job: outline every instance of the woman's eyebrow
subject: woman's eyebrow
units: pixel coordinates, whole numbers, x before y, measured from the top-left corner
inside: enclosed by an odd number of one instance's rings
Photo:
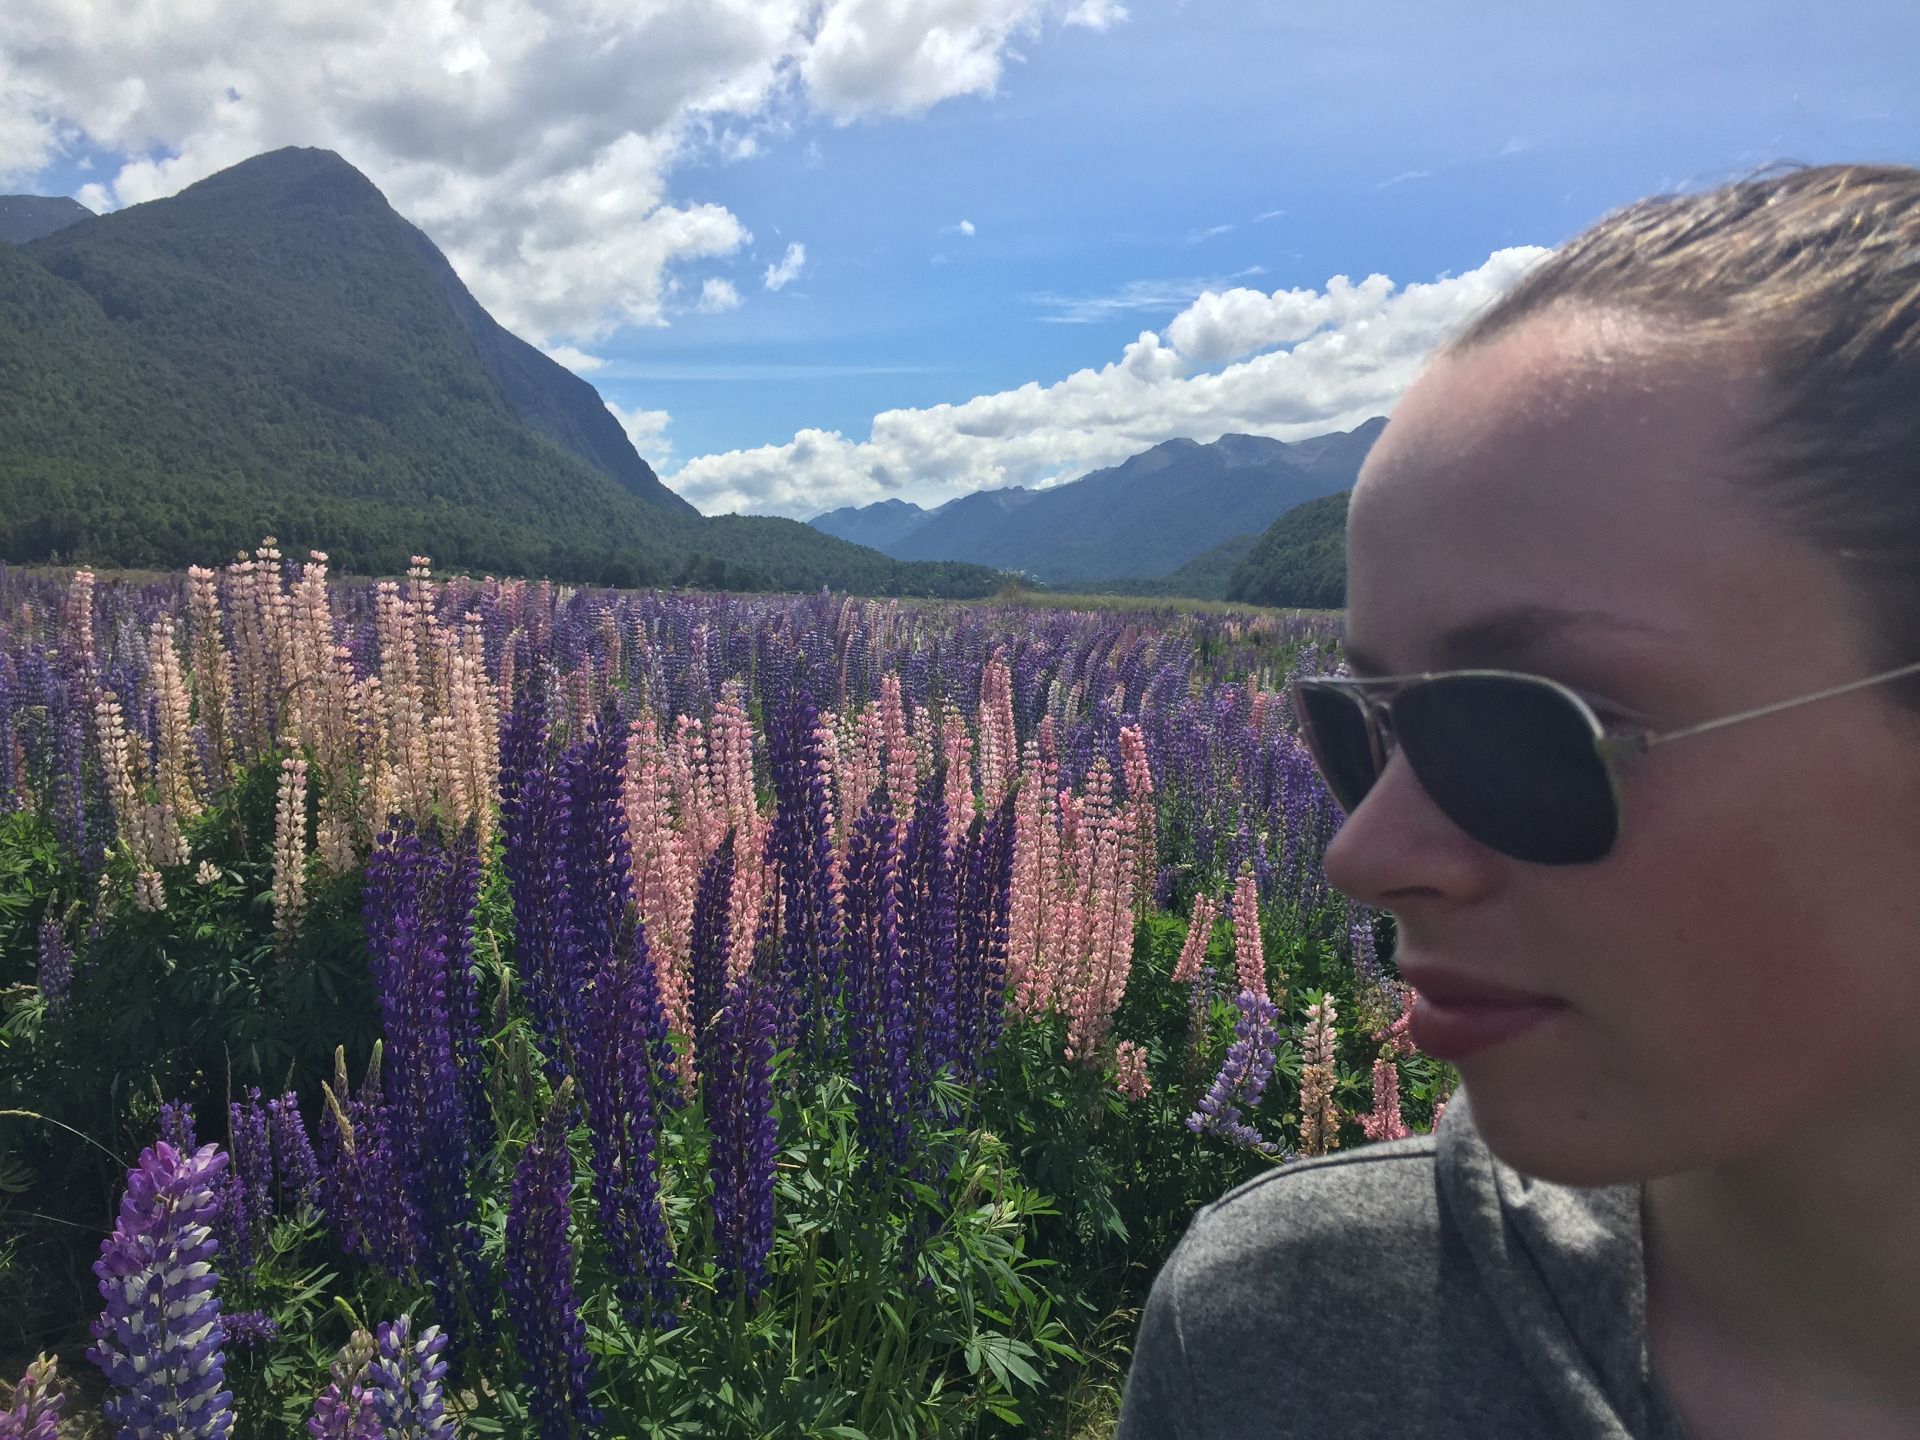
[[[1444,632],[1439,642],[1437,668],[1509,667],[1537,654],[1543,645],[1576,630],[1602,630],[1645,634],[1669,640],[1678,638],[1672,632],[1648,623],[1596,609],[1566,609],[1542,604],[1524,604],[1489,612]],[[1378,676],[1397,673],[1372,653],[1349,642],[1343,632],[1342,647],[1349,668],[1360,675]]]

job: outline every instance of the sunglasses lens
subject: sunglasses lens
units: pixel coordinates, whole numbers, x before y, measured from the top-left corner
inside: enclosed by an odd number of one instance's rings
[[[1409,688],[1395,705],[1396,732],[1415,773],[1438,807],[1468,833],[1492,848],[1536,864],[1570,864],[1594,861],[1612,849],[1618,823],[1611,784],[1584,717],[1566,698],[1547,686],[1498,677],[1454,676]]]
[[[1300,686],[1295,692],[1296,709],[1304,738],[1330,791],[1344,812],[1351,814],[1366,796],[1377,777],[1361,705],[1349,695],[1337,691]]]
[[[1393,731],[1417,778],[1439,809],[1464,831],[1492,849],[1533,864],[1591,863],[1610,852],[1618,832],[1613,789],[1584,716],[1563,696],[1546,685],[1493,676],[1450,676],[1407,687],[1393,702]],[[1325,691],[1305,696],[1313,749],[1334,796],[1350,814],[1375,780],[1360,705],[1342,694]]]

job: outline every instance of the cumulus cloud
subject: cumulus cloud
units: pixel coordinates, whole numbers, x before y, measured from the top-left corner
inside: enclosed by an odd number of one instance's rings
[[[674,194],[669,180],[692,159],[745,159],[770,135],[790,133],[792,113],[804,104],[844,122],[866,114],[910,114],[954,96],[992,93],[1013,39],[1067,13],[1068,0],[652,0],[637,6],[576,0],[494,0],[468,5],[367,6],[358,0],[303,0],[299,5],[154,5],[142,0],[8,0],[0,6],[0,186],[25,187],[60,159],[102,153],[103,174],[80,198],[97,210],[159,198],[257,153],[295,144],[336,149],[442,248],[478,299],[504,324],[539,345],[590,343],[626,326],[662,324],[677,267],[739,252],[753,237],[728,207]]]
[[[1066,24],[1102,31],[1128,19],[1128,9],[1116,0],[1079,0],[1067,13],[1064,18]]]
[[[1256,433],[1290,440],[1349,427],[1391,408],[1431,350],[1547,253],[1537,246],[1498,250],[1468,274],[1397,287],[1384,276],[1334,277],[1321,291],[1203,293],[1161,333],[1146,329],[1111,363],[1044,385],[1037,382],[955,404],[877,414],[866,441],[819,429],[803,430],[787,443],[694,458],[671,479],[676,489],[708,513],[731,511],[801,515],[896,495],[925,504],[989,486],[1057,484],[1180,435],[1209,442],[1226,433]]]
[[[763,279],[764,287],[770,291],[778,291],[798,276],[805,263],[806,255],[804,244],[793,242],[788,245],[781,260],[767,266]]]
[[[553,360],[577,374],[585,375],[605,368],[608,362],[604,358],[568,345],[553,345],[546,348],[545,353]]]
[[[1035,30],[1045,8],[1041,0],[828,0],[816,36],[799,67],[814,100],[842,123],[870,114],[909,114],[955,96],[994,93],[1001,75],[1005,48],[1015,32]]]
[[[701,312],[716,313],[738,308],[742,303],[742,298],[735,286],[724,278],[708,277],[703,284],[697,307]]]
[[[656,470],[670,463],[672,455],[672,444],[665,436],[670,422],[670,413],[664,410],[628,409],[608,399],[605,406],[619,422],[638,453]]]

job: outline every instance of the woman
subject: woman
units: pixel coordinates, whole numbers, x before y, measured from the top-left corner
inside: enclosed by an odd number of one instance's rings
[[[1303,684],[1294,697],[1329,783],[1350,813],[1323,861],[1336,889],[1397,916],[1399,972],[1419,993],[1413,1033],[1464,1077],[1436,1133],[1296,1163],[1245,1184],[1200,1212],[1151,1290],[1122,1407],[1119,1437],[1561,1436],[1765,1440],[1773,1436],[1920,1437],[1920,170],[1827,166],[1628,207],[1548,258],[1435,360],[1397,407],[1355,486],[1349,517],[1348,662],[1387,684]],[[1469,677],[1415,689],[1406,678],[1467,668],[1546,678]]]

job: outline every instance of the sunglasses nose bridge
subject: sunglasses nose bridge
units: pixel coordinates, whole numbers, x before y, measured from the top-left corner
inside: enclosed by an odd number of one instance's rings
[[[1371,749],[1376,776],[1384,770],[1388,761],[1397,747],[1397,738],[1394,731],[1390,699],[1359,695],[1358,698]]]

